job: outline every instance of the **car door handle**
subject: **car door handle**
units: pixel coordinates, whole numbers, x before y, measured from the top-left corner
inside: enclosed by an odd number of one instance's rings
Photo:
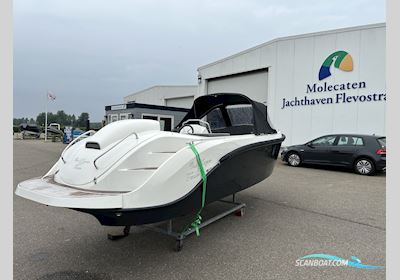
[[[340,153],[340,151],[338,150],[332,150],[333,153]]]

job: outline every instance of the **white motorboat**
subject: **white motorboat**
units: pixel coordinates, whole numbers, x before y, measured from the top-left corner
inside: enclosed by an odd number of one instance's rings
[[[252,186],[268,177],[272,173],[284,135],[270,127],[267,115],[267,107],[243,95],[223,93],[203,96],[195,100],[193,106],[186,116],[177,126],[173,132],[161,131],[159,122],[152,120],[134,119],[122,120],[108,124],[97,132],[88,131],[67,146],[56,163],[44,176],[19,183],[16,191],[17,195],[45,205],[68,208],[92,214],[104,225],[123,226],[147,224],[167,220],[199,210],[202,206]],[[205,174],[200,174],[203,168]]]

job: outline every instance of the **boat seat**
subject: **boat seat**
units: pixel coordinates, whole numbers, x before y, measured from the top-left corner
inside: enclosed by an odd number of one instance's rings
[[[230,136],[230,133],[198,133],[196,134],[190,134],[193,135],[199,136],[212,137],[217,137],[226,136]]]

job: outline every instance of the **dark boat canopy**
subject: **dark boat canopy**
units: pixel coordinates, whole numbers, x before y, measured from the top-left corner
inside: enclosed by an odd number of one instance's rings
[[[22,123],[24,124],[20,124],[20,127],[21,131],[28,131],[38,133],[40,133],[40,129],[36,124],[32,124]]]
[[[190,119],[201,119],[206,116],[208,121],[208,114],[216,109],[219,110],[221,116],[225,124],[223,128],[219,127],[215,128],[211,125],[212,132],[225,132],[236,135],[253,133],[257,135],[262,134],[267,134],[276,133],[276,130],[271,127],[269,121],[267,111],[267,107],[263,104],[255,101],[242,94],[232,93],[219,93],[217,94],[205,95],[197,98],[194,102],[192,107],[188,113],[176,127],[175,130],[178,132],[184,122]],[[238,105],[243,105],[247,107],[251,107],[250,115],[251,119],[251,123],[235,123],[233,113],[229,109],[233,107],[241,107]]]

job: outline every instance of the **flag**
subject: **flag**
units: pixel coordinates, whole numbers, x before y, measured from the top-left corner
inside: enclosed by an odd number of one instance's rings
[[[56,98],[55,94],[51,93],[53,92],[48,91],[47,96],[49,100],[54,101]]]

